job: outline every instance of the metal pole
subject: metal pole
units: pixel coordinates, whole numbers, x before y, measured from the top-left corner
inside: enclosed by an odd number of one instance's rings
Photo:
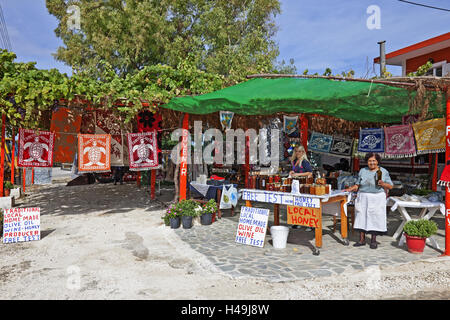
[[[385,48],[385,42],[387,41],[381,41],[377,43],[380,45],[380,77],[383,77],[385,71],[386,65]]]

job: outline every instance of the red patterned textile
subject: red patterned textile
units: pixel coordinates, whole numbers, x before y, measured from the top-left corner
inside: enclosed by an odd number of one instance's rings
[[[137,171],[154,169],[159,166],[157,148],[157,143],[156,130],[151,132],[137,133],[128,133],[129,157],[129,166],[130,170]]]
[[[127,144],[122,131],[120,119],[115,116],[112,112],[103,110],[95,110],[96,122],[95,134],[107,134],[111,135],[111,166],[128,166],[128,159],[126,155],[128,154],[128,149]]]
[[[53,167],[53,154],[55,134],[51,132],[38,131],[20,128],[19,131],[19,156],[18,163],[19,167]]]
[[[107,134],[103,135],[95,134],[96,135],[84,134],[78,134],[78,172],[101,172],[110,171],[111,167],[111,136]]]

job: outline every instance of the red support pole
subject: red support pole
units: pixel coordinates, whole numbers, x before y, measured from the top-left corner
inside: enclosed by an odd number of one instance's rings
[[[13,127],[12,132],[12,136],[11,141],[12,139],[11,158],[11,182],[14,186],[15,178],[15,131]]]
[[[23,175],[22,173],[22,188],[23,193],[25,193],[26,187],[26,168],[23,168],[22,171]]]
[[[183,132],[181,144],[181,150],[180,155],[181,159],[180,166],[180,170],[179,201],[186,199],[187,189],[187,162],[188,154],[187,156],[188,148],[189,123],[189,114],[185,112],[183,120]]]
[[[154,200],[155,198],[155,192],[156,176],[156,170],[151,170],[151,200]]]
[[[443,255],[450,256],[450,188],[446,186],[445,197],[445,205],[446,209],[445,213],[445,250]],[[445,156],[446,162],[450,155],[450,146],[449,142],[450,137],[449,133],[450,129],[450,89],[448,89],[447,92],[446,116],[446,151]]]
[[[430,157],[432,160],[434,157],[434,165],[432,177],[432,191],[437,191],[437,186],[438,176],[437,178],[438,172],[438,155],[437,153]],[[431,163],[433,160],[430,161],[430,162]]]
[[[4,190],[3,186],[4,182],[4,172],[5,152],[5,138],[6,118],[6,114],[3,113],[2,116],[1,140],[1,145],[0,166],[0,197],[4,197]]]
[[[34,182],[34,168],[32,168],[31,171],[32,176],[31,177],[31,183],[33,186]]]
[[[306,115],[305,114],[301,114],[300,119],[300,127],[301,143],[303,146],[305,150],[305,153],[307,153],[308,149],[308,145],[307,147],[308,141],[308,119]]]

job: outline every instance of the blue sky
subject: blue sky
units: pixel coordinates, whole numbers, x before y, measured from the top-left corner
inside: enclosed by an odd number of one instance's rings
[[[379,55],[378,41],[386,40],[386,51],[390,52],[450,31],[450,12],[441,11],[412,5],[393,0],[281,0],[282,13],[275,18],[279,29],[275,39],[279,46],[280,52],[279,61],[294,58],[298,73],[302,73],[304,69],[308,69],[310,74],[316,72],[322,74],[326,67],[330,67],[334,74],[354,69],[358,78],[364,76],[367,70],[373,70],[373,58]],[[55,60],[52,55],[63,42],[53,34],[58,21],[46,11],[45,0],[0,0],[14,52],[16,52],[19,61],[36,61],[38,68],[47,69],[56,68],[71,75],[71,68]],[[370,15],[366,12],[369,5],[378,5],[381,13],[381,29],[368,30],[366,23]],[[450,8],[450,0],[413,0],[425,4],[440,7]],[[399,76],[402,70],[398,67],[391,67],[387,70]],[[379,68],[376,64],[374,72],[379,73]],[[372,71],[368,76],[373,76]]]

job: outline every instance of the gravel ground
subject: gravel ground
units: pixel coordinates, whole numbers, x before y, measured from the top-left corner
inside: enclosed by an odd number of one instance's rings
[[[124,185],[100,184],[70,187],[60,183],[49,186],[34,186],[27,189],[27,196],[17,202],[22,207],[41,207],[41,241],[0,245],[0,299],[154,299],[247,300],[266,299],[271,300],[288,299],[297,300],[312,299],[317,300],[340,299],[450,299],[450,257],[431,258],[393,266],[371,266],[363,270],[353,270],[337,275],[299,280],[274,282],[259,278],[235,278],[220,270],[203,255],[189,246],[172,230],[162,224],[161,216],[164,212],[161,202],[150,202],[148,192],[129,183]],[[174,193],[169,190],[163,190],[159,199],[170,199]]]

